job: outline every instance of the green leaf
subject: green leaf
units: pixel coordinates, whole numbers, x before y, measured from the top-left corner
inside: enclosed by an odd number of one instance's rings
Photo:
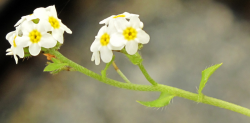
[[[222,64],[222,63],[218,64],[217,64],[210,67],[202,71],[202,78],[201,79],[199,88],[198,92],[199,94],[198,99],[199,103],[202,99],[203,95],[202,96],[202,91],[206,84],[209,78]]]
[[[51,63],[45,67],[44,71],[49,72],[50,71],[54,71],[62,68],[66,66],[68,66],[68,64],[66,63]]]
[[[136,101],[139,103],[145,106],[150,107],[163,107],[168,105],[174,96],[175,95],[172,95],[166,92],[163,92],[161,93],[159,98],[153,101],[143,102],[145,101]]]

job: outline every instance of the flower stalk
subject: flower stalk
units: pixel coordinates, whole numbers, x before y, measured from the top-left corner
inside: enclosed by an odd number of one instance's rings
[[[211,97],[205,96],[205,94],[202,98],[202,100],[198,100],[198,94],[190,92],[177,88],[165,85],[160,84],[154,85],[144,85],[129,83],[125,83],[114,80],[109,78],[105,78],[98,74],[92,71],[87,69],[63,56],[62,54],[55,50],[49,48],[48,53],[53,55],[58,59],[64,63],[66,63],[71,67],[80,72],[97,80],[106,84],[120,88],[131,90],[140,91],[149,91],[166,92],[175,96],[176,96],[191,100],[201,103],[207,104],[226,109],[245,115],[250,117],[250,109],[231,103],[221,100]],[[153,80],[147,73],[145,69],[142,65],[139,65],[139,66],[145,76],[146,77],[151,81]]]
[[[125,82],[130,83],[131,83],[127,78],[120,70],[117,66],[113,60],[112,63],[112,64],[117,73],[122,77]]]

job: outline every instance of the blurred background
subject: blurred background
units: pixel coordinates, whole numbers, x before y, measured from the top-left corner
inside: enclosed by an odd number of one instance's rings
[[[125,0],[41,0],[0,0],[0,64],[1,68],[0,81],[0,123],[111,123],[212,123],[247,123],[250,121],[249,117],[227,110],[208,105],[198,103],[178,97],[174,98],[172,103],[165,108],[158,109],[152,108],[147,108],[137,103],[136,100],[145,101],[155,100],[160,94],[156,92],[142,92],[126,90],[117,88],[101,83],[78,72],[68,72],[64,71],[56,75],[52,75],[42,72],[47,62],[46,57],[41,54],[38,56],[27,59],[20,59],[17,66],[12,56],[5,56],[5,50],[11,46],[5,38],[8,32],[15,30],[14,25],[21,17],[32,13],[35,8],[40,7],[46,7],[50,5],[55,5],[60,18],[64,24],[68,26],[73,32],[73,34],[64,34],[65,42],[59,51],[70,59],[89,69],[99,73],[105,66],[104,62],[97,66],[90,61],[91,57],[90,46],[93,41],[95,36],[102,25],[97,24],[103,19],[112,15],[128,12],[140,15],[140,19],[144,22],[144,29],[151,37],[150,41],[140,52],[144,60],[144,64],[149,73],[158,83],[165,84],[193,92],[197,92],[202,70],[209,66],[223,62],[223,65],[212,75],[203,91],[204,94],[250,108],[250,56],[248,55],[250,52],[250,1],[246,0]],[[142,84],[149,84],[143,76],[138,68],[131,64],[125,56],[116,52],[116,63],[121,70],[133,83]],[[108,76],[116,80],[122,80],[112,67],[108,71]]]

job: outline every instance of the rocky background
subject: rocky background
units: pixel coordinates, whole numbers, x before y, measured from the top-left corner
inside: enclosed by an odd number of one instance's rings
[[[116,88],[99,82],[77,72],[62,72],[56,75],[52,75],[43,72],[46,62],[46,57],[42,55],[22,60],[16,65],[13,57],[5,56],[5,50],[10,47],[9,42],[4,38],[7,33],[14,30],[14,24],[23,16],[32,13],[35,8],[40,7],[46,7],[50,5],[56,5],[59,16],[63,23],[73,31],[73,35],[65,34],[65,42],[60,51],[65,56],[87,68],[99,73],[105,66],[104,62],[97,66],[90,61],[91,57],[90,46],[101,25],[97,24],[103,19],[112,15],[122,13],[126,11],[132,13],[139,14],[141,19],[144,23],[144,29],[151,37],[150,41],[140,52],[144,59],[144,64],[150,75],[159,83],[176,87],[193,92],[197,92],[202,70],[209,66],[223,62],[223,65],[212,75],[203,91],[204,94],[250,108],[250,82],[249,78],[250,74],[250,26],[249,22],[250,16],[250,2],[246,0],[128,0],[93,0],[89,1],[85,0],[41,0],[37,1],[25,0],[0,0],[0,22],[1,26],[0,33],[0,64],[1,68],[0,81],[0,123],[7,123],[126,123],[203,123],[247,123],[250,121],[249,117],[234,112],[208,105],[196,103],[192,101],[177,97],[166,107],[158,109],[154,108],[147,108],[137,103],[136,100],[147,101],[156,99],[160,94],[156,92],[142,92],[132,91]],[[132,65],[126,57],[119,53],[115,53],[117,65],[123,72],[133,83],[142,84],[149,84],[136,66]],[[108,76],[116,80],[122,80],[119,76],[113,69],[109,69]]]

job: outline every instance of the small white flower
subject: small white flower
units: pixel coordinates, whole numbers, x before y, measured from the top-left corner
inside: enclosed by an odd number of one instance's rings
[[[23,47],[20,47],[20,46],[16,44],[16,38],[18,34],[17,31],[13,31],[11,32],[6,35],[6,39],[8,40],[11,45],[11,48],[7,49],[6,53],[7,52],[6,56],[7,55],[13,55],[15,59],[17,65],[18,62],[18,59],[16,55],[17,55],[21,58],[25,57],[24,56],[24,52]]]
[[[18,36],[16,38],[16,43],[18,46],[25,47],[29,46],[29,51],[31,55],[35,56],[39,54],[41,50],[41,47],[47,48],[51,48],[55,46],[57,42],[52,36],[52,35],[46,32],[48,31],[44,29],[49,28],[45,26],[47,25],[43,25],[43,23],[40,23],[40,20],[38,24],[36,24],[31,21],[26,21],[21,24],[21,29],[23,34],[22,37]]]
[[[42,23],[45,25],[49,25],[48,24],[51,26],[50,29],[46,29],[52,31],[52,34],[55,39],[61,43],[63,43],[64,39],[63,40],[63,35],[64,31],[65,31],[70,34],[73,32],[67,27],[67,26],[62,23],[60,19],[58,19],[57,14],[55,7],[56,6],[50,6],[46,8],[39,8],[35,9],[33,13],[37,17],[41,20],[46,20],[41,22]]]
[[[119,18],[118,22],[117,20],[115,24],[115,25],[117,29],[117,33],[114,33],[111,37],[110,42],[113,46],[118,47],[125,45],[125,48],[128,54],[132,55],[136,53],[138,49],[138,43],[140,43],[145,44],[149,42],[150,38],[148,34],[140,28],[140,21],[138,17],[134,16],[130,18],[129,22],[124,18]]]
[[[117,15],[113,15],[99,22],[99,24],[112,25],[114,24],[112,23],[116,23],[115,22],[118,18],[122,18],[131,19],[133,17],[139,17],[139,15],[135,14],[127,13],[129,12],[124,12],[124,13]],[[143,24],[144,23],[140,22],[140,28],[143,28]]]
[[[97,35],[96,37],[95,35],[95,39],[90,48],[91,52],[93,52],[92,59],[93,62],[95,59],[95,63],[97,66],[100,62],[99,53],[100,51],[101,58],[103,62],[107,63],[111,61],[113,54],[112,50],[120,50],[124,47],[123,46],[115,47],[114,46],[110,44],[110,37],[115,30],[112,30],[112,28],[108,28],[105,24],[99,31]]]
[[[32,14],[29,15],[23,16],[21,18],[14,26],[15,27],[21,24],[25,21],[27,20],[28,21],[38,18]]]

